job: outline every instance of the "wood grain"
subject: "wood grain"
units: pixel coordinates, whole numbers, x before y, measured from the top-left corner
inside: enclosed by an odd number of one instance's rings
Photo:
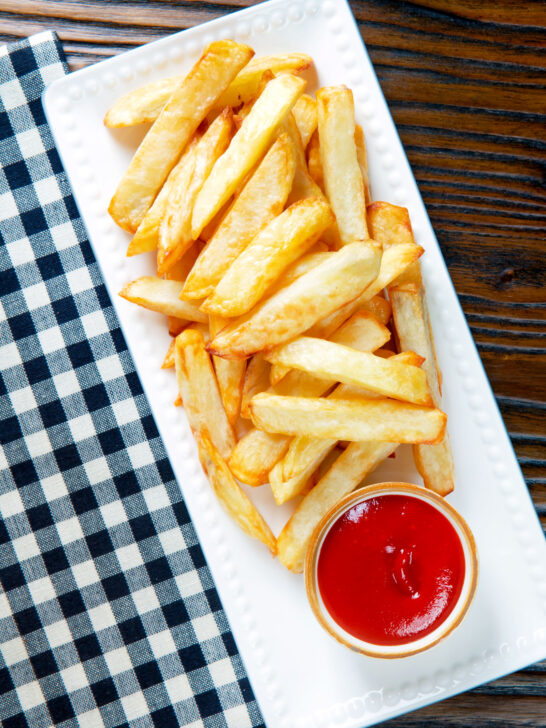
[[[546,222],[546,3],[535,0],[521,3],[507,0],[423,0],[402,3],[389,0],[356,0],[350,2],[409,158],[460,299],[542,523],[546,524],[546,296],[545,236]],[[50,27],[59,32],[71,69],[76,69],[160,37],[256,3],[240,0],[209,1],[138,0],[0,0],[0,41],[10,41]],[[546,726],[546,664],[541,664],[390,722],[386,726],[425,728]]]

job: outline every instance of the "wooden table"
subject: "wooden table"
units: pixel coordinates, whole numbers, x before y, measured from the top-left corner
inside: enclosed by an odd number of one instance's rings
[[[431,0],[401,3],[391,0],[354,0],[351,4],[403,142],[536,507],[543,524],[546,520],[546,347],[546,244],[545,118],[546,104],[546,3],[535,0],[518,3],[508,0]],[[46,29],[57,29],[73,70],[150,41],[255,3],[250,0],[193,1],[161,0],[0,0],[0,41],[9,41]],[[385,726],[427,727],[546,726],[546,662],[430,707],[389,722]]]

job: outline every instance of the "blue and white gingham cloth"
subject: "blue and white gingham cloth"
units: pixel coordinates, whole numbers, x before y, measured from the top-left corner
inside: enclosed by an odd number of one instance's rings
[[[40,98],[45,86],[68,71],[56,34],[49,32],[0,48],[0,547],[0,724],[5,728],[42,728],[52,725],[87,728],[100,726],[246,728],[264,725],[216,591],[107,294],[44,117]]]

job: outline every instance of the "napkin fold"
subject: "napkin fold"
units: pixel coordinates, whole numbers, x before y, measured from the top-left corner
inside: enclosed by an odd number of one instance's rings
[[[99,272],[42,110],[41,95],[47,84],[69,71],[57,35],[48,31],[0,48],[0,547],[0,722],[4,728],[58,725],[68,727],[127,726],[244,728],[264,725],[214,585]]]

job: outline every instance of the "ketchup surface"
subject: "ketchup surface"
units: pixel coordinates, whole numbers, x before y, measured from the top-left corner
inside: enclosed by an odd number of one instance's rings
[[[349,633],[362,640],[379,645],[402,645],[427,635],[442,623],[452,611],[461,593],[465,574],[464,553],[459,537],[448,519],[429,503],[412,496],[389,494],[371,498],[351,507],[331,527],[321,547],[317,566],[318,586],[325,606],[334,620]]]

